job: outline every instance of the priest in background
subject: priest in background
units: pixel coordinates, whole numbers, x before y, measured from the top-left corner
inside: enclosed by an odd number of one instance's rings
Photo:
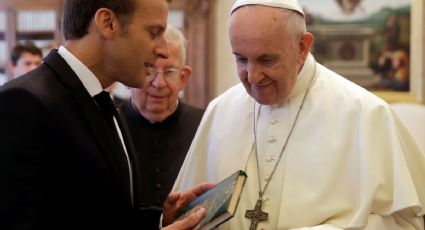
[[[158,58],[151,69],[142,88],[130,88],[131,98],[122,108],[122,112],[128,124],[130,132],[138,157],[140,174],[144,176],[139,180],[140,188],[140,203],[142,223],[146,229],[158,229],[160,216],[163,211],[163,203],[171,190],[197,129],[205,109],[197,108],[184,103],[178,99],[179,93],[185,86],[192,73],[190,66],[186,65],[186,41],[182,33],[175,27],[168,25],[164,35],[170,51],[167,58]]]
[[[208,107],[174,186],[175,191],[183,190],[203,181],[220,181],[239,169],[246,170],[248,177],[235,216],[219,229],[308,229],[312,230],[355,229],[424,229],[422,216],[425,212],[425,155],[421,152],[409,133],[386,103],[369,92],[317,63],[309,51],[314,39],[312,34],[306,31],[303,11],[297,0],[237,0],[232,9],[230,19],[230,40],[241,84],[235,86],[211,102]]]

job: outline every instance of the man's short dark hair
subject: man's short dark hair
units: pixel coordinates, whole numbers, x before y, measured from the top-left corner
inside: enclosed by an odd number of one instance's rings
[[[40,49],[31,42],[26,42],[22,44],[17,44],[13,49],[11,53],[11,60],[12,64],[16,66],[16,65],[18,61],[21,57],[22,53],[30,53],[33,55],[37,55],[41,57],[42,57],[42,53],[41,49]]]
[[[123,26],[127,25],[131,20],[133,14],[136,9],[136,0],[65,0],[64,4],[63,15],[63,19],[62,24],[65,40],[69,40],[78,39],[84,37],[88,32],[88,28],[97,10],[101,8],[107,8],[114,12],[120,20],[120,24]]]

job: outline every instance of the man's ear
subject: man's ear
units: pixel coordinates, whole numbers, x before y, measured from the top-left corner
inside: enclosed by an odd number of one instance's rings
[[[299,42],[299,47],[300,57],[302,60],[301,64],[302,63],[304,63],[304,62],[314,41],[314,37],[311,33],[307,32],[303,34]]]
[[[184,65],[181,73],[181,76],[182,90],[186,85],[187,80],[191,77],[192,71],[191,67],[187,65]]]
[[[94,23],[97,29],[102,36],[106,38],[113,38],[116,33],[121,30],[121,26],[119,22],[118,18],[114,12],[109,9],[105,8],[101,8],[96,11],[94,18]]]

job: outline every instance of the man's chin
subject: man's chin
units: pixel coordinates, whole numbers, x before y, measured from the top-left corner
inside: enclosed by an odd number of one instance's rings
[[[131,81],[118,81],[121,83],[125,86],[128,87],[132,88],[136,88],[140,89],[144,87],[145,82],[144,79],[143,80]]]
[[[272,105],[277,103],[273,103],[275,102],[270,100],[265,100],[253,98],[260,104],[263,105]]]
[[[260,94],[256,93],[250,93],[251,97],[255,99],[259,104],[265,105],[269,105],[276,104],[277,102],[277,100],[273,97],[269,95]]]

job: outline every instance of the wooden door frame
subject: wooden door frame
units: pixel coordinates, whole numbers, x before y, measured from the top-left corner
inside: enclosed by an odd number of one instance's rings
[[[205,108],[208,104],[211,98],[211,88],[209,82],[210,82],[209,59],[208,51],[211,44],[209,37],[211,31],[209,31],[210,15],[210,10],[214,0],[182,0],[184,3],[183,12],[184,10],[184,27],[186,39],[188,40],[188,56],[187,63],[192,67],[192,76],[185,89],[184,100],[188,103],[195,106]]]

